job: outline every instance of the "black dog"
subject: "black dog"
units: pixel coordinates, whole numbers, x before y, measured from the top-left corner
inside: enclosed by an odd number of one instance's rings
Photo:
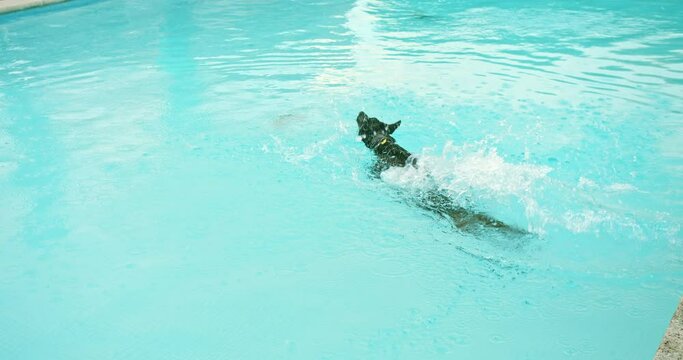
[[[377,155],[378,161],[375,165],[374,169],[377,174],[386,169],[393,166],[403,167],[407,165],[417,166],[417,159],[410,154],[407,150],[397,144],[395,139],[390,135],[401,125],[400,121],[393,124],[386,124],[375,118],[369,118],[362,110],[356,119],[359,130],[358,134],[365,145]],[[432,190],[424,193],[419,200],[418,206],[437,213],[451,220],[456,228],[469,232],[478,232],[487,228],[492,228],[513,234],[526,234],[526,231],[507,225],[485,214],[472,211],[457,205],[443,192],[436,190]]]
[[[394,166],[405,166],[412,154],[397,144],[395,140],[391,135],[400,125],[400,121],[393,124],[386,124],[375,118],[369,118],[362,110],[357,117],[357,122],[359,129],[359,135],[366,146],[373,150],[385,167]],[[415,165],[415,158],[411,163]]]

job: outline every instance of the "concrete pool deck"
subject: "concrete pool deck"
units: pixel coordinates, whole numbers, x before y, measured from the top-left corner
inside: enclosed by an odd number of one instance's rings
[[[67,1],[65,0],[0,0],[0,14],[5,13],[22,10],[30,8],[42,6]]]
[[[683,360],[683,297],[679,303],[678,307],[673,316],[666,332],[654,358],[656,360]]]

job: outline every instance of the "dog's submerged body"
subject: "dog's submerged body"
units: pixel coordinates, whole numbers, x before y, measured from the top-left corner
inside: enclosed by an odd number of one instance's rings
[[[376,154],[378,161],[373,169],[378,173],[390,167],[403,167],[408,165],[417,166],[417,160],[410,152],[398,145],[391,135],[400,125],[400,121],[393,124],[386,124],[375,118],[369,118],[362,110],[356,118],[359,130],[358,134],[365,145]],[[437,213],[451,220],[454,226],[459,229],[470,232],[478,232],[485,229],[490,228],[513,234],[526,234],[526,231],[510,226],[485,214],[472,211],[453,203],[451,199],[441,191],[435,190],[429,190],[420,198],[418,203],[420,207]]]

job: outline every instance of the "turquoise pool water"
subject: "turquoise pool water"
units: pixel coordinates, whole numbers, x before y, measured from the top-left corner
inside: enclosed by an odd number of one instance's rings
[[[653,356],[683,289],[683,196],[683,3],[676,1],[341,1],[111,1],[79,1],[0,16],[0,356],[4,359],[455,359],[647,359]],[[474,235],[455,231],[448,222],[414,204],[415,193],[435,186],[449,192],[456,201],[533,232],[530,238],[512,239],[495,233]],[[355,117],[360,109],[387,122],[404,121],[395,135],[401,145],[419,155],[420,169],[391,169],[375,180],[368,175],[373,156],[357,139]]]

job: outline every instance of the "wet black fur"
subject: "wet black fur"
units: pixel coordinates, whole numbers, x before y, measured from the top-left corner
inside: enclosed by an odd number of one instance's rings
[[[388,168],[394,166],[403,167],[407,165],[417,166],[417,159],[408,151],[396,143],[395,138],[391,136],[397,128],[401,125],[401,121],[391,124],[384,123],[376,118],[370,118],[362,111],[357,115],[358,134],[365,145],[375,153],[378,160],[373,168],[375,175]],[[426,192],[418,201],[418,205],[423,208],[437,213],[449,219],[456,228],[469,232],[477,232],[490,228],[513,234],[526,234],[526,231],[510,226],[483,213],[473,211],[457,205],[443,192],[436,190]]]

